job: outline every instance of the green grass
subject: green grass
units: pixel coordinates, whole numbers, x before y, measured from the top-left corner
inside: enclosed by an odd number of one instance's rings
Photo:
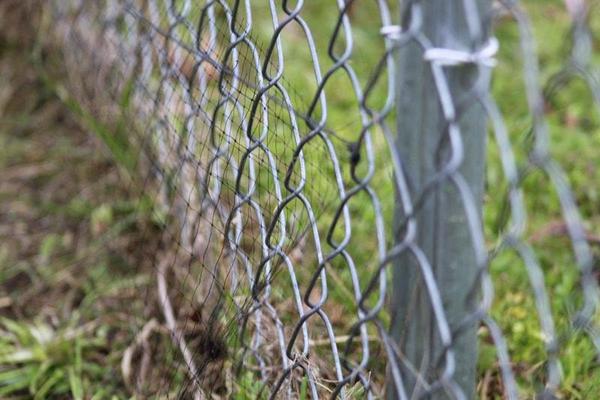
[[[84,380],[96,380],[102,377],[102,366],[82,362],[93,351],[106,346],[106,339],[101,333],[97,337],[91,336],[85,332],[90,327],[84,325],[79,327],[79,322],[74,318],[70,327],[57,331],[51,326],[42,322],[26,323],[13,321],[9,319],[2,319],[1,324],[2,341],[0,339],[0,363],[3,367],[0,373],[0,396],[5,396],[20,392],[27,392],[32,395],[34,399],[45,399],[51,394],[68,394],[74,399],[83,399],[84,387],[90,384]]]
[[[598,382],[600,374],[594,355],[596,350],[582,332],[573,332],[570,323],[581,302],[579,295],[579,276],[566,233],[544,234],[552,224],[562,221],[560,204],[548,177],[540,172],[527,175],[523,183],[528,220],[526,237],[530,238],[544,275],[558,335],[562,338],[559,356],[563,368],[564,380],[561,392],[566,398],[596,398],[600,393]],[[598,235],[598,211],[597,183],[598,158],[594,151],[600,144],[600,115],[591,95],[581,83],[573,82],[548,98],[546,114],[551,140],[550,154],[561,164],[574,188],[574,195],[591,236]],[[530,397],[533,390],[539,390],[545,375],[545,352],[531,288],[524,264],[513,254],[505,252],[491,262],[491,271],[495,281],[496,299],[491,312],[505,332],[511,356],[516,366],[517,376],[525,397]],[[529,146],[527,137],[531,121],[523,94],[523,81],[515,78],[515,64],[520,64],[518,32],[513,24],[499,24],[496,33],[500,39],[501,47],[493,84],[493,92],[503,112],[516,155],[521,165],[526,159]],[[562,69],[569,54],[569,18],[563,11],[561,2],[531,2],[526,3],[532,22],[539,51],[542,85]],[[487,194],[484,217],[488,237],[495,238],[499,215],[504,199],[496,195],[506,189],[506,184],[500,176],[498,150],[492,142],[489,150],[487,174],[488,188],[503,188]],[[482,369],[490,368],[490,364],[482,365]]]

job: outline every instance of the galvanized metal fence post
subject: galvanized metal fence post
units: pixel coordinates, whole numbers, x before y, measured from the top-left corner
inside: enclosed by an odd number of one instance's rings
[[[443,73],[434,78],[432,60],[424,58],[424,48],[448,49],[472,54],[485,45],[489,35],[491,0],[428,0],[407,2],[403,10],[402,21],[407,27],[415,17],[422,18],[418,32],[420,44],[414,41],[400,48],[397,93],[397,146],[416,209],[414,216],[417,230],[414,244],[425,256],[433,272],[447,321],[452,332],[473,310],[467,296],[476,282],[477,266],[463,198],[451,181],[453,174],[460,174],[466,181],[481,215],[485,161],[486,117],[474,94],[488,88],[489,70],[469,61],[443,66],[439,62],[437,72]],[[446,399],[452,390],[440,385],[430,389],[428,384],[439,380],[447,366],[443,356],[447,348],[441,341],[430,295],[423,278],[423,261],[416,258],[414,252],[406,251],[399,258],[394,268],[392,306],[392,331],[400,352],[404,389],[408,397],[431,392],[425,398]],[[472,321],[467,328],[452,336],[451,348],[455,362],[452,378],[468,399],[475,395],[477,349],[476,324]],[[398,206],[396,214],[396,238],[399,242],[405,238],[406,212]],[[449,140],[449,131],[453,125],[459,129],[461,141],[458,145]],[[449,164],[449,160],[462,150],[463,155],[457,170]],[[450,115],[441,103],[449,99],[455,115]],[[427,185],[436,175],[442,179],[428,189]],[[389,399],[399,396],[395,388],[389,388]],[[440,77],[449,92],[440,91]],[[418,204],[425,189],[423,202]]]

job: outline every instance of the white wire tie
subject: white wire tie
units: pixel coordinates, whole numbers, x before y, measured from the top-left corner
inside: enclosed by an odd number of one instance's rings
[[[426,61],[433,62],[443,66],[454,66],[466,64],[480,64],[489,67],[494,67],[497,63],[495,56],[499,48],[498,40],[494,37],[492,37],[487,41],[486,45],[476,52],[471,53],[463,51],[444,48],[433,48],[427,49],[424,53],[424,58]]]

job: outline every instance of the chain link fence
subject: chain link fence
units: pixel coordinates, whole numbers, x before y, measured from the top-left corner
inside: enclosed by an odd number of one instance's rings
[[[600,393],[597,357],[600,347],[597,325],[598,282],[593,246],[599,244],[593,195],[598,188],[571,189],[573,160],[559,158],[551,143],[571,125],[597,137],[600,127],[600,76],[593,63],[598,62],[598,3],[574,0],[553,4],[559,26],[572,25],[561,65],[542,76],[528,8],[536,10],[535,4],[486,0],[370,1],[130,0],[50,1],[46,14],[49,36],[59,43],[67,74],[61,94],[94,126],[152,209],[164,241],[156,252],[157,291],[165,321],[177,351],[164,357],[165,374],[144,389],[153,396],[192,398],[533,398],[591,398]],[[576,101],[589,107],[556,130],[551,110]],[[584,158],[585,143],[569,152]]]

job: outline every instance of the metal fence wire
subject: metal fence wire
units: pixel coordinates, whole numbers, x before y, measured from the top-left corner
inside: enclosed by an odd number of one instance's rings
[[[156,223],[163,233],[163,248],[156,250],[157,294],[176,352],[154,349],[161,356],[151,368],[165,371],[145,386],[145,396],[193,398],[497,398],[592,398],[599,385],[598,285],[593,246],[597,243],[593,207],[578,209],[582,191],[570,187],[572,161],[555,158],[548,108],[578,99],[560,99],[567,92],[588,99],[582,135],[599,133],[600,75],[594,68],[599,3],[577,0],[553,3],[572,27],[564,42],[563,64],[542,76],[527,7],[510,0],[408,0],[400,4],[386,0],[277,1],[223,0],[55,0],[47,7],[51,36],[58,38],[67,73],[64,88],[88,117],[110,127],[104,139],[117,159],[142,183],[142,197],[151,200]],[[503,64],[518,87],[511,104],[502,104],[493,76]],[[585,387],[565,383],[585,374],[594,384]],[[568,365],[574,354],[589,368],[585,371]]]

